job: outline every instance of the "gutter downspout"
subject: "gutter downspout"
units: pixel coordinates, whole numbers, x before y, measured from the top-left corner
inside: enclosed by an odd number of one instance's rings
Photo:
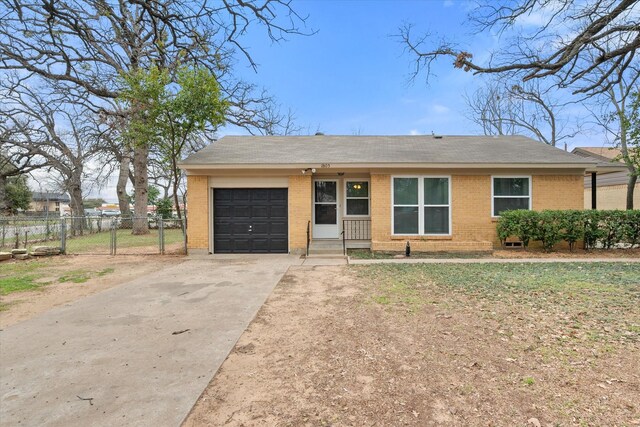
[[[597,179],[596,177],[597,173],[592,171],[591,176],[591,209],[593,210],[597,209]]]

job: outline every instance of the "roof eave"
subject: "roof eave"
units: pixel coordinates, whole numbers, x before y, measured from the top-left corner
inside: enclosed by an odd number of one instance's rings
[[[372,162],[368,163],[332,163],[326,167],[327,163],[311,162],[306,163],[298,163],[278,164],[270,163],[266,164],[258,163],[181,163],[177,164],[181,169],[188,170],[211,169],[290,169],[314,167],[319,169],[352,168],[373,168],[382,169],[415,168],[449,169],[455,168],[496,169],[530,169],[534,168],[541,169],[590,169],[598,167],[595,162],[575,163],[427,163],[423,162],[417,163],[396,163],[384,162],[376,163]]]

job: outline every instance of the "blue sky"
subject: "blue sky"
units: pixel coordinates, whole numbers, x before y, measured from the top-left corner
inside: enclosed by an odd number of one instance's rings
[[[302,14],[309,15],[307,25],[318,33],[311,36],[292,36],[284,43],[271,43],[263,31],[254,29],[242,40],[259,66],[256,74],[241,58],[235,71],[238,75],[267,89],[278,98],[283,107],[293,109],[299,124],[305,126],[305,133],[319,130],[328,134],[473,134],[478,134],[482,130],[465,117],[464,93],[471,93],[481,82],[481,77],[453,68],[449,59],[442,59],[432,70],[435,74],[426,85],[424,75],[409,83],[413,63],[399,40],[393,37],[404,23],[414,24],[416,36],[427,30],[436,40],[445,37],[474,53],[474,59],[480,60],[500,44],[499,38],[486,33],[477,35],[465,20],[473,4],[467,1],[438,0],[294,0],[293,7]],[[581,145],[602,145],[601,141],[587,135],[579,135],[569,141],[569,147]],[[246,133],[239,129],[225,128],[219,135]],[[529,18],[535,24],[536,15]]]

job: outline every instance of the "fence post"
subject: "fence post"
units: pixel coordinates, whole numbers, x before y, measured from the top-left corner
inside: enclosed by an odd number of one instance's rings
[[[60,249],[62,254],[66,254],[66,219],[63,218],[59,221],[61,221],[60,230],[61,228],[61,238]]]
[[[187,238],[188,240],[187,233],[187,219],[186,214],[183,218],[181,222],[181,226],[183,235],[183,243],[184,255],[188,255],[188,251],[187,246],[188,248],[188,243]]]
[[[159,250],[161,255],[164,255],[165,251],[164,242],[165,244],[164,237],[164,224],[163,217],[158,215],[157,220],[158,225],[159,241]]]
[[[111,219],[111,227],[110,225],[111,230],[112,242],[112,255],[116,255],[117,251],[117,247],[116,218]]]

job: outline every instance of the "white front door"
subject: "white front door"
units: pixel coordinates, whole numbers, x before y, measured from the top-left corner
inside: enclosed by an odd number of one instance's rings
[[[338,216],[338,180],[316,180],[314,183],[314,189],[313,238],[320,239],[331,239],[339,237]]]

